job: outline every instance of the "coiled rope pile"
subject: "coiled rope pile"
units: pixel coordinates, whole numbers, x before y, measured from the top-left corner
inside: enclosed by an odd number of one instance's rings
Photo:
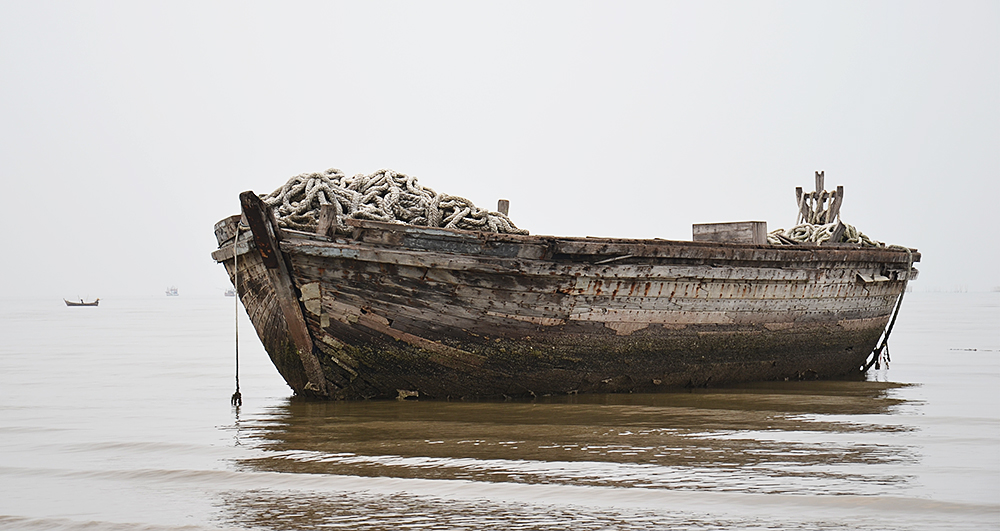
[[[786,244],[779,236],[792,241],[802,243],[812,243],[817,244],[829,241],[837,229],[838,222],[823,224],[823,225],[806,223],[799,224],[787,230],[783,229],[776,229],[768,234],[768,243],[777,245]],[[850,243],[868,247],[886,247],[885,243],[873,239],[862,233],[852,225],[844,224],[843,235],[838,243]]]
[[[505,214],[481,209],[465,198],[442,194],[420,185],[414,177],[384,169],[368,175],[345,176],[339,169],[329,169],[322,173],[304,173],[291,178],[281,188],[261,197],[264,202],[273,207],[279,226],[299,230],[314,231],[318,223],[320,206],[330,204],[334,205],[337,215],[336,232],[346,234],[351,232],[344,219],[350,218],[416,225],[501,233],[528,234],[527,230],[517,228]]]

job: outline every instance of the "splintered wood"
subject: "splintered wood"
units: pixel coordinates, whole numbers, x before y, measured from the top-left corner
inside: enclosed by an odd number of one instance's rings
[[[796,187],[796,199],[799,207],[797,223],[808,223],[816,225],[824,225],[830,223],[839,218],[839,214],[843,201],[844,190],[843,186],[838,186],[835,192],[826,191],[824,187],[825,171],[816,171],[815,176],[815,192],[804,193],[802,187]]]

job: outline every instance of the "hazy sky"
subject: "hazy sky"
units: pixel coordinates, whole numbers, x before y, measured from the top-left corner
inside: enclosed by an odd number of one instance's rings
[[[161,297],[166,286],[177,285],[184,296],[219,296],[229,280],[208,255],[216,247],[212,224],[238,211],[239,191],[270,192],[295,174],[336,167],[351,175],[388,168],[417,177],[423,185],[494,209],[498,198],[510,199],[513,222],[535,234],[690,239],[692,222],[766,220],[770,230],[795,223],[794,187],[812,187],[814,170],[826,170],[827,187],[846,186],[842,218],[875,239],[919,248],[924,257],[915,290],[987,290],[1000,284],[998,220],[1000,157],[1000,2],[705,2],[514,2],[65,2],[0,0],[0,176],[3,192],[2,297]]]

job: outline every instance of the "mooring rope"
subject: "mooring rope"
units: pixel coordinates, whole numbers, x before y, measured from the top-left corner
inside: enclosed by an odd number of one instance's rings
[[[898,298],[893,311],[891,319],[881,341],[880,345],[873,350],[871,360],[863,367],[862,372],[866,372],[874,365],[877,371],[880,367],[880,360],[884,352],[886,359],[886,367],[888,368],[889,357],[888,356],[888,340],[899,312],[905,291],[905,286]]]
[[[239,283],[238,260],[238,241],[240,230],[240,223],[237,222],[236,229],[236,233],[233,240],[234,266],[234,279],[233,283],[236,294],[234,303],[235,311],[235,391],[231,398],[231,404],[236,407],[242,406],[242,400],[239,379],[239,333],[238,329],[239,317],[239,302],[240,298]]]
[[[909,280],[913,270],[913,255],[912,250],[908,248],[904,248],[908,255],[907,279],[900,294],[894,309],[888,326],[884,334],[880,345],[873,350],[871,359],[863,368],[863,372],[868,370],[873,364],[877,371],[880,367],[882,355],[884,352],[886,369],[890,360],[888,346],[888,340],[899,312],[906,289],[906,285]],[[900,246],[890,246],[894,248]]]
[[[505,214],[481,209],[465,198],[438,193],[431,189],[420,185],[414,177],[384,169],[368,175],[345,176],[339,169],[329,169],[322,173],[304,173],[291,178],[281,187],[269,194],[260,196],[264,202],[273,207],[279,226],[299,230],[314,231],[318,223],[320,206],[333,204],[337,214],[336,232],[343,234],[352,233],[344,220],[350,218],[416,225],[501,233],[528,234],[528,231],[516,227]]]
[[[818,244],[830,241],[838,226],[841,221],[825,224],[801,223],[787,230],[783,229],[776,229],[768,234],[768,243],[775,245],[787,245],[789,240],[793,242]],[[908,256],[907,281],[912,273],[913,255],[911,249],[897,245],[888,245],[884,243],[870,238],[851,225],[844,224],[843,234],[839,241],[832,243],[850,243],[865,247],[882,248],[907,251]],[[889,359],[888,340],[899,312],[905,290],[905,282],[903,288],[897,300],[892,312],[890,321],[882,336],[880,344],[872,351],[871,357],[862,368],[863,373],[867,371],[874,365],[876,369],[880,368],[884,355],[884,362],[887,368]],[[803,201],[800,199],[800,221]]]

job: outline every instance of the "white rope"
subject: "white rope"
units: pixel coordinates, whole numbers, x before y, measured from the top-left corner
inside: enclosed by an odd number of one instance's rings
[[[346,218],[362,219],[416,225],[502,233],[528,234],[528,231],[516,227],[505,214],[480,209],[467,199],[438,193],[420,185],[414,177],[384,169],[369,175],[345,176],[339,169],[329,169],[322,173],[301,174],[290,179],[280,188],[269,194],[261,196],[264,202],[273,207],[279,226],[300,230],[314,231],[318,222],[320,206],[333,204],[337,213],[337,232],[347,235],[351,232],[345,222]]]
[[[829,241],[837,227],[837,223],[819,224],[802,223],[787,230],[783,229],[772,230],[768,235],[768,243],[778,245],[785,244],[778,236],[779,235],[789,240],[802,243],[812,243],[817,244]],[[873,239],[862,233],[856,227],[844,223],[845,229],[840,241],[835,243],[852,243],[867,247],[888,247],[885,243]]]

